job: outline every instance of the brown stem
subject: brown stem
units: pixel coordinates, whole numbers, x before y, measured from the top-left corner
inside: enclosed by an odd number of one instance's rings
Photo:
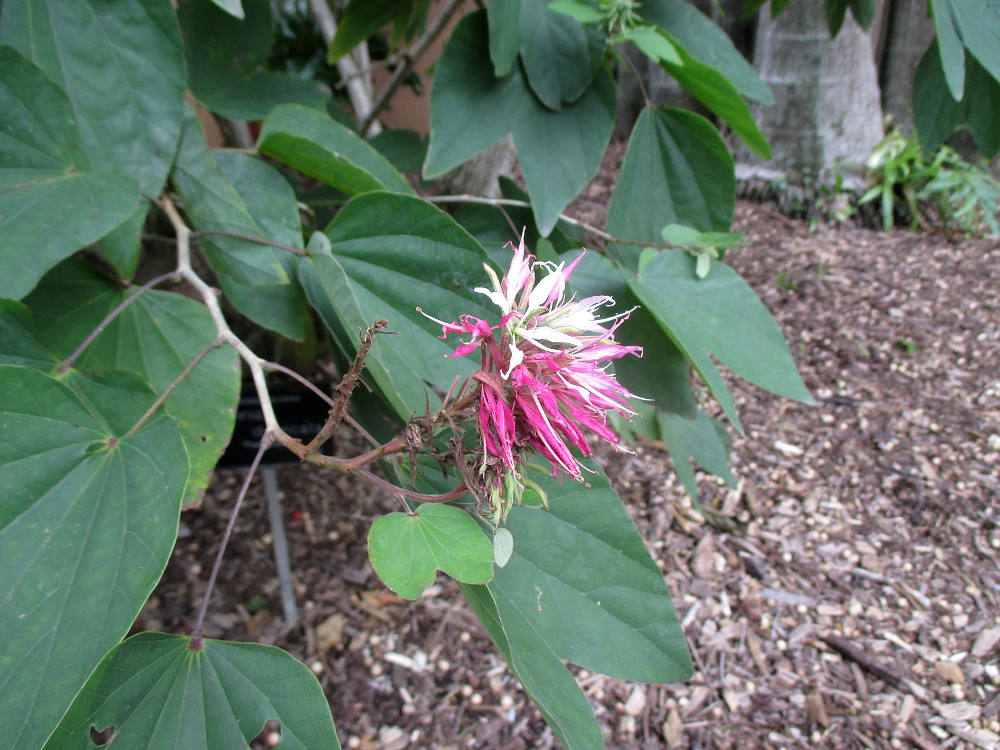
[[[137,431],[155,412],[160,407],[176,388],[194,369],[199,364],[205,359],[210,352],[222,345],[222,339],[216,339],[190,362],[185,368],[157,398],[147,410],[123,437],[127,437]]]
[[[306,452],[315,453],[332,436],[343,417],[348,402],[360,379],[360,375],[363,369],[365,360],[370,352],[375,334],[385,330],[389,322],[383,318],[374,322],[367,330],[363,338],[357,354],[347,373],[336,388],[336,397],[327,419],[322,429],[306,447]]]
[[[376,484],[395,494],[423,502],[438,503],[443,503],[455,500],[469,492],[464,482],[446,493],[435,495],[424,494],[401,488],[363,469],[358,469],[357,473]]]
[[[419,58],[442,31],[464,0],[450,0],[427,29],[423,36],[404,54],[401,63],[383,89],[379,92],[365,116],[359,129],[363,138],[380,111],[386,104],[398,87],[409,74]]]
[[[219,230],[198,230],[200,231],[190,233],[193,238],[199,238],[203,236],[224,236],[243,240],[284,250],[300,256],[306,256],[306,250],[296,248],[260,238],[237,233]]]
[[[266,432],[262,438],[257,452],[247,472],[246,477],[236,500],[217,552],[206,588],[203,600],[192,631],[192,638],[188,648],[193,651],[200,651],[202,647],[202,627],[209,603],[218,575],[223,557],[233,531],[237,517],[263,455],[273,442],[272,436]]]
[[[101,334],[108,325],[130,305],[137,300],[140,296],[153,287],[167,280],[177,280],[180,276],[180,272],[177,270],[158,276],[142,285],[130,296],[124,300],[110,312],[84,340],[71,355],[60,364],[57,369],[57,374],[64,374],[70,369],[77,358],[81,355],[97,336]]]

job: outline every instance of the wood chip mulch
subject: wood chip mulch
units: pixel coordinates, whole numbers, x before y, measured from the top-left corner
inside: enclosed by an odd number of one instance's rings
[[[740,483],[734,491],[704,476],[701,499],[707,513],[696,512],[673,475],[669,458],[653,445],[611,457],[607,467],[667,581],[696,662],[694,679],[679,685],[639,685],[575,670],[612,748],[999,748],[1000,730],[1000,243],[992,240],[806,225],[756,205],[740,204],[736,225],[751,242],[727,255],[777,317],[817,405],[799,405],[732,378],[747,436],[735,440],[733,470]],[[396,507],[392,498],[352,479],[291,465],[278,471],[302,625],[291,630],[284,626],[262,486],[253,487],[221,575],[206,636],[279,644],[309,665],[328,694],[344,747],[386,750],[409,748],[550,748],[557,744],[449,580],[443,577],[418,602],[406,602],[383,588],[367,562],[365,540],[371,520]],[[184,633],[195,613],[241,474],[221,471],[200,508],[184,512],[176,554],[137,627]],[[355,437],[343,433],[340,444],[346,453]]]

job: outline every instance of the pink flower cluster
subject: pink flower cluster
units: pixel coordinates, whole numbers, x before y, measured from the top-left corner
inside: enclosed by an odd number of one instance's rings
[[[442,323],[442,338],[453,333],[470,335],[451,356],[464,356],[480,348],[483,367],[473,375],[480,384],[478,404],[478,426],[484,451],[483,466],[503,467],[502,475],[519,477],[520,452],[530,446],[552,463],[555,476],[563,473],[582,481],[582,468],[570,449],[573,445],[585,456],[592,454],[586,438],[588,431],[617,446],[618,439],[607,423],[607,412],[614,411],[627,417],[634,415],[626,400],[633,395],[606,370],[607,362],[631,353],[641,357],[641,347],[621,345],[614,340],[614,333],[631,311],[601,317],[599,309],[615,303],[608,295],[567,300],[567,283],[582,255],[568,265],[537,262],[525,251],[523,234],[506,275],[501,281],[487,265],[493,289],[477,288],[502,310],[497,325],[467,315],[452,323]]]

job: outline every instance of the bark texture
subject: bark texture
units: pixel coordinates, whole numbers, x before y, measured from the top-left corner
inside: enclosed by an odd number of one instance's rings
[[[880,70],[883,109],[887,115],[891,115],[894,123],[906,134],[912,134],[914,130],[912,111],[914,78],[917,65],[934,38],[935,34],[934,24],[928,15],[926,0],[891,0],[888,4],[887,23]]]
[[[788,177],[805,176],[828,183],[837,171],[842,174],[848,187],[860,182],[861,167],[873,148],[882,138],[882,116],[877,75],[870,36],[848,15],[836,39],[830,39],[825,20],[822,0],[801,0],[773,20],[766,11],[759,15],[754,58],[755,67],[774,93],[775,105],[769,108],[751,102],[751,112],[772,146],[772,159],[765,162],[739,143],[735,149],[742,176],[780,173]]]

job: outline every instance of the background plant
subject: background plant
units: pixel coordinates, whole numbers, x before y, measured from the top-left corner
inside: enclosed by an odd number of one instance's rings
[[[561,742],[572,748],[602,747],[600,731],[564,660],[624,679],[667,682],[689,676],[690,659],[664,582],[623,506],[596,464],[587,484],[553,481],[545,467],[530,476],[541,491],[510,512],[504,527],[514,543],[502,567],[457,471],[441,474],[438,457],[462,445],[457,429],[476,394],[452,391],[476,366],[456,358],[418,305],[445,319],[489,315],[474,287],[484,285],[483,264],[506,266],[503,245],[525,226],[527,244],[544,260],[570,260],[580,252],[579,228],[561,212],[593,176],[611,137],[616,87],[608,69],[618,43],[631,39],[755,152],[769,152],[744,100],[770,101],[770,92],[713,22],[682,0],[596,4],[497,1],[460,19],[436,67],[425,178],[444,173],[511,133],[528,190],[504,180],[500,202],[463,197],[453,216],[418,195],[396,165],[409,137],[362,140],[378,111],[356,112],[355,128],[330,109],[330,91],[320,83],[268,67],[275,31],[264,0],[105,3],[94,0],[5,0],[0,7],[0,296],[0,481],[0,567],[8,583],[0,611],[0,733],[13,748],[91,747],[106,729],[124,746],[240,747],[271,718],[281,721],[282,747],[338,747],[333,721],[312,673],[277,648],[206,640],[199,634],[208,594],[188,636],[146,633],[123,640],[171,555],[182,505],[195,501],[231,434],[242,373],[254,384],[267,427],[260,451],[274,441],[325,470],[360,473],[401,497],[406,510],[373,524],[370,550],[389,550],[377,566],[388,584],[414,597],[439,568],[460,579],[467,600]],[[743,429],[716,362],[776,394],[809,401],[777,326],[752,291],[724,261],[734,206],[733,162],[716,125],[694,112],[649,106],[633,128],[599,246],[584,255],[572,277],[578,295],[614,295],[620,311],[641,305],[621,332],[623,344],[646,347],[643,361],[622,360],[616,374],[630,391],[653,399],[631,429],[664,441],[687,489],[697,496],[693,461],[729,480],[725,429],[693,396],[692,369],[736,429]],[[307,444],[288,437],[275,417],[268,393],[269,373],[293,371],[247,344],[267,331],[276,352],[316,340],[315,319],[339,374],[323,431]],[[427,2],[348,3],[331,48],[339,55],[391,22],[415,47],[427,44],[457,4],[432,17]],[[261,123],[251,148],[212,151],[185,91],[246,138],[248,121]],[[340,420],[351,420],[371,437],[372,449],[355,456],[324,456],[319,449]],[[390,50],[396,86],[409,75],[410,56]],[[942,43],[948,86],[955,87],[954,47]],[[362,379],[375,395],[359,398]]]
[[[930,156],[926,155],[916,135],[907,138],[899,129],[893,129],[872,154],[867,165],[876,183],[859,200],[860,205],[879,199],[883,226],[890,229],[894,226],[896,213],[901,209],[909,218],[912,227],[920,226],[927,230],[935,225],[944,228],[954,227],[963,232],[974,234],[999,232],[998,214],[1000,203],[1000,184],[982,167],[969,163],[949,146],[942,144]]]

